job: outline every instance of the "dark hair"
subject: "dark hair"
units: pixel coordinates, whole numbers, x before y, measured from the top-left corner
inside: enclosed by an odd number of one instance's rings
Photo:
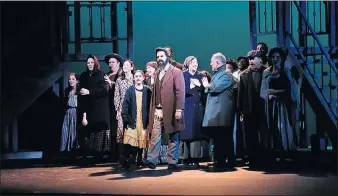
[[[145,76],[145,74],[143,70],[137,70],[136,69],[135,74],[138,72],[142,74],[144,78]]]
[[[209,72],[205,70],[204,70],[199,73],[203,74],[206,78],[207,77],[209,84],[211,80],[211,76]]]
[[[169,50],[171,55],[167,54],[171,57],[173,56],[173,51],[171,47],[169,46],[165,46],[164,48]]]
[[[268,62],[269,66],[275,66],[272,63],[271,58],[272,60],[272,55],[276,53],[278,53],[280,55],[281,61],[281,66],[282,70],[281,71],[285,70],[284,69],[284,64],[286,59],[286,55],[282,48],[276,47],[274,48],[272,48],[269,52],[268,57],[269,61]]]
[[[268,52],[268,48],[267,44],[263,42],[260,42],[256,45],[259,46],[257,45],[262,45],[266,50],[266,52]]]
[[[92,58],[94,61],[94,66],[93,71],[99,71],[100,69],[100,65],[98,60],[96,56],[92,55],[88,55],[87,60],[87,62],[89,58]],[[86,66],[86,70],[89,71],[88,68],[88,66]]]
[[[79,81],[79,76],[75,73],[71,72],[70,74],[69,72],[68,81],[68,85],[66,89],[65,90],[65,97],[68,97],[69,94],[72,90],[72,88],[69,83],[69,78],[72,76],[74,76],[77,81]],[[79,91],[79,83],[77,83],[75,89],[76,87],[76,95]]]
[[[231,59],[227,59],[226,62],[226,64],[228,64],[232,65],[233,69],[236,70],[238,69],[237,62],[236,64],[235,60]]]
[[[129,62],[133,68],[131,71],[131,72],[134,76],[135,71],[135,67],[133,61],[129,60],[125,60],[124,63]],[[125,77],[125,73],[122,69],[121,75],[122,76],[120,76],[122,80],[125,79],[126,75]]]

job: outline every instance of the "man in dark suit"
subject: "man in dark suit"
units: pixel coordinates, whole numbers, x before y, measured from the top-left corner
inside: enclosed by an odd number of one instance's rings
[[[237,107],[243,121],[246,138],[248,154],[251,166],[256,165],[260,161],[259,142],[259,133],[263,131],[264,119],[264,100],[260,96],[261,83],[262,79],[262,74],[265,68],[262,65],[261,52],[257,50],[253,50],[248,53],[247,57],[249,60],[249,67],[240,74],[240,77],[238,91]]]
[[[155,169],[160,151],[163,131],[169,135],[168,164],[168,169],[177,169],[179,154],[179,131],[184,130],[185,126],[184,125],[183,110],[185,106],[185,83],[182,71],[170,64],[168,52],[163,48],[156,48],[156,56],[159,69],[155,73],[153,91],[151,99],[149,114],[149,124],[148,129],[151,135],[149,143],[147,158],[145,164],[150,168]]]

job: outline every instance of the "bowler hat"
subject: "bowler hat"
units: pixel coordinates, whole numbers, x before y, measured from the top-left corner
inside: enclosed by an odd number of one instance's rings
[[[245,61],[249,61],[249,59],[245,56],[241,56],[237,58],[238,63],[241,59],[247,60]]]
[[[118,60],[120,63],[120,67],[123,66],[124,61],[122,57],[115,53],[107,55],[106,55],[104,59],[107,64],[109,65],[109,62],[110,58],[114,58]]]

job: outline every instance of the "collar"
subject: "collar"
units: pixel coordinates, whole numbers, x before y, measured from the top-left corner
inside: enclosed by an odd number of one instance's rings
[[[223,71],[225,72],[225,66],[223,65],[219,67],[218,66],[217,71],[213,72],[216,73]]]

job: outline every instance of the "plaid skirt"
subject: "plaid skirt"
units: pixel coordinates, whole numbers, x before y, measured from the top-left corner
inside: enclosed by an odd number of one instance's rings
[[[102,130],[104,131],[94,132],[90,133],[88,143],[88,147],[93,150],[101,152],[107,151],[111,151],[111,145],[112,147],[111,139],[110,130]]]

